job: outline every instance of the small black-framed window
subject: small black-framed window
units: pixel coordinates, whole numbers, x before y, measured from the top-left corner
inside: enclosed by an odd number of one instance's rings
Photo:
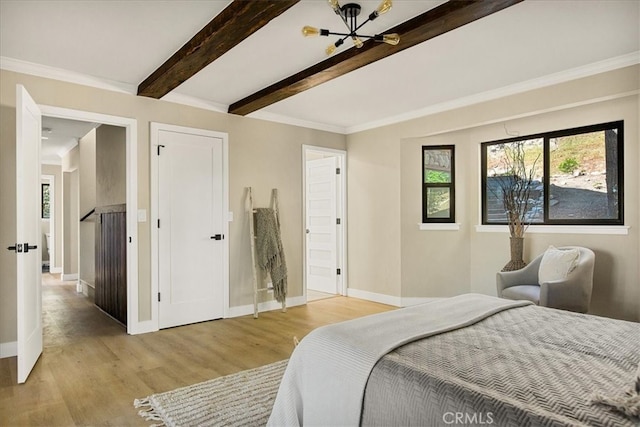
[[[439,145],[435,146],[422,146],[422,223],[451,223],[455,222],[455,148],[453,145]]]
[[[50,184],[46,183],[41,183],[41,219],[50,219]]]
[[[507,224],[507,215],[500,187],[510,180],[522,186],[518,190],[527,189],[528,199],[523,201],[525,215],[524,222],[528,224],[557,225],[624,225],[624,173],[623,169],[624,124],[622,120],[588,126],[481,143],[482,201],[482,224]],[[517,167],[513,168],[513,153],[520,158]]]

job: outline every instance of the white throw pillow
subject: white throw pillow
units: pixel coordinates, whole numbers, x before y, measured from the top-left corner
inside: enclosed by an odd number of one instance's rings
[[[580,254],[579,249],[575,248],[571,249],[559,249],[553,246],[550,246],[545,252],[541,261],[538,274],[538,278],[539,284],[546,282],[565,279],[570,272],[577,266]]]

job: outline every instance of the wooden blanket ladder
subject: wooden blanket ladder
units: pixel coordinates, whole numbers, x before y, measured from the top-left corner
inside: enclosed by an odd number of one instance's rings
[[[258,319],[258,295],[263,292],[273,292],[273,287],[266,286],[262,287],[258,287],[258,279],[256,261],[256,245],[255,222],[255,215],[256,211],[254,208],[252,192],[252,187],[247,187],[245,206],[246,211],[249,216],[249,225],[250,235],[251,253],[253,280],[253,287],[254,293],[253,297],[254,305],[254,318]],[[277,226],[280,230],[279,208],[278,201],[278,189],[272,189],[270,206],[274,211]],[[282,302],[282,312],[286,312],[286,297]]]

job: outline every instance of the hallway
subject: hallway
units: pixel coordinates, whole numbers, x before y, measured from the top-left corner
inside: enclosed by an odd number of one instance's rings
[[[43,344],[45,348],[61,346],[72,343],[84,337],[126,335],[125,327],[101,311],[84,295],[76,292],[76,281],[60,281],[60,274],[42,273],[43,324],[44,338]]]

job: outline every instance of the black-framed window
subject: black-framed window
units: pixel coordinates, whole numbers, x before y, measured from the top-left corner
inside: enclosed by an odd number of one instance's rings
[[[623,161],[624,131],[623,120],[588,126],[482,143],[481,148],[482,198],[482,224],[506,224],[506,214],[499,186],[508,178],[518,183],[527,182],[529,196],[526,202],[526,223],[557,225],[623,225],[624,202]],[[516,151],[520,149],[521,173],[515,173],[510,164]]]
[[[455,176],[454,145],[440,145],[436,146],[422,146],[422,223],[451,223],[455,222]]]
[[[46,183],[41,183],[41,218],[46,219],[50,219],[50,184]]]

